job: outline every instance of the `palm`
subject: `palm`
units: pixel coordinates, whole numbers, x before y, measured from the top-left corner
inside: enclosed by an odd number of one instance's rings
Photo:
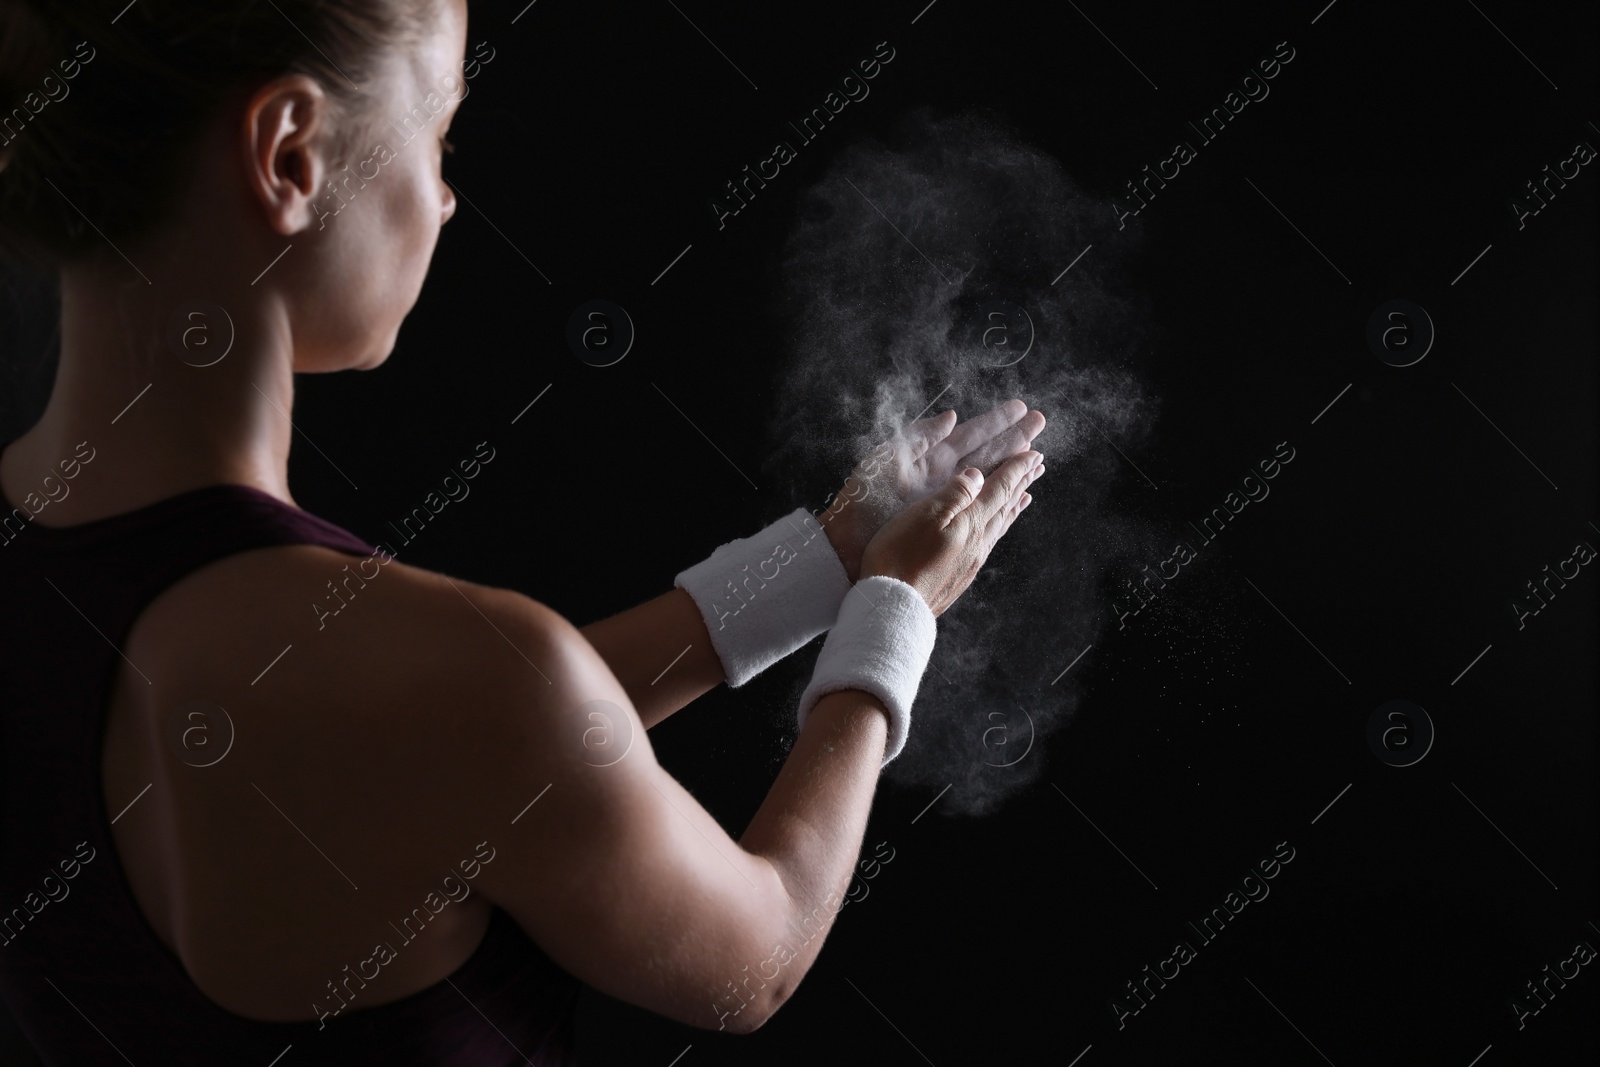
[[[1045,425],[1045,417],[1019,400],[1010,400],[973,419],[958,423],[954,411],[913,422],[894,438],[878,446],[858,464],[830,512],[829,534],[852,581],[856,576],[861,553],[872,536],[900,510],[939,491],[960,469],[976,467],[988,475],[1005,459],[1024,450]]]
[[[1005,459],[1024,450],[1043,427],[1045,420],[1040,412],[1029,413],[1025,403],[1011,400],[974,419],[956,424],[953,411],[913,423],[892,445],[895,461],[884,469],[901,508],[931,495],[965,467],[978,467],[986,476]]]

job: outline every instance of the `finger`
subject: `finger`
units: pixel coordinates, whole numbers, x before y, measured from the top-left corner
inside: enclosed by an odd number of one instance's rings
[[[961,458],[959,462],[965,465],[975,466],[987,473],[992,472],[999,463],[1026,448],[1045,426],[1045,417],[1039,411],[1030,411],[1022,419]]]
[[[1014,509],[1009,510],[1005,527],[1001,532],[1001,537],[1005,534],[1020,515],[1031,503],[1033,498],[1029,492],[1025,491],[1020,494]]]
[[[906,436],[910,442],[909,461],[915,463],[933,447],[946,439],[957,425],[956,412],[952,409],[933,417],[913,422],[908,429]]]
[[[1004,536],[1016,519],[1032,500],[1031,494],[1022,490],[1009,504],[992,518],[986,531],[989,550]]]
[[[972,518],[981,526],[986,525],[990,518],[1002,510],[1017,494],[1037,477],[1036,468],[1042,468],[1042,454],[1031,450],[1010,458],[1003,462],[985,482],[975,501],[971,504]]]
[[[989,441],[1024,417],[1028,410],[1027,405],[1020,400],[1009,400],[983,414],[956,426],[942,443],[957,456],[963,456]]]
[[[985,486],[984,476],[977,468],[967,467],[959,471],[938,491],[930,499],[934,514],[941,529],[973,505]]]

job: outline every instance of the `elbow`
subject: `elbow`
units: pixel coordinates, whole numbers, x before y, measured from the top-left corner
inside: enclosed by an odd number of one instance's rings
[[[771,1016],[771,1012],[757,1012],[752,1004],[735,1015],[731,1015],[725,1020],[721,1030],[725,1032],[740,1035],[745,1035],[753,1033],[764,1025]]]
[[[728,996],[712,1005],[713,1010],[710,1015],[698,1014],[693,1018],[680,1018],[679,1021],[704,1029],[742,1035],[753,1033],[763,1027],[788,1000],[795,987],[795,982],[780,980],[765,985],[758,990],[750,991],[750,999]],[[729,1001],[738,1006],[730,1010],[728,1006]]]
[[[751,1034],[762,1028],[788,999],[788,989],[780,990],[775,989],[772,993],[760,995],[754,1000],[745,1004],[737,1013],[730,1013],[722,1019],[718,1027],[721,1031],[741,1035]]]

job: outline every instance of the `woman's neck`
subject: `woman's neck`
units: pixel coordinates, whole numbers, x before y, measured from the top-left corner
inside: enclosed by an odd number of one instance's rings
[[[42,418],[0,456],[0,486],[8,502],[36,512],[43,526],[68,526],[127,512],[189,490],[217,484],[250,485],[292,504],[286,477],[293,401],[292,341],[283,309],[268,293],[178,257],[150,251],[137,256],[139,268],[112,254],[63,271],[61,278],[61,356],[52,393]],[[90,449],[95,457],[66,482],[64,462]]]

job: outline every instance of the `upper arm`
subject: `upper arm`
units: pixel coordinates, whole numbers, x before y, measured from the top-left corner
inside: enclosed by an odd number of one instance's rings
[[[495,827],[504,844],[478,876],[478,889],[506,911],[565,970],[604,993],[693,1025],[709,1026],[720,1019],[711,1001],[762,961],[785,930],[790,904],[782,880],[771,863],[742,849],[656,760],[644,728],[620,683],[581,633],[559,615],[518,594],[473,587],[469,595],[507,641],[485,644],[481,674],[472,681],[477,735],[471,743],[470,787],[459,796],[459,819]],[[799,975],[786,975],[784,989],[767,988],[740,1028],[757,1025],[791,990]]]

